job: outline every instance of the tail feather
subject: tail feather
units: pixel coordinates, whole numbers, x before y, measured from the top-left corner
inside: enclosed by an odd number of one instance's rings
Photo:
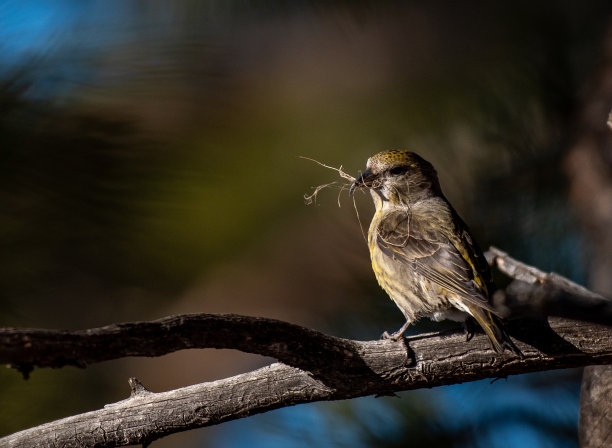
[[[508,349],[521,357],[524,355],[514,343],[504,330],[501,320],[489,311],[476,306],[468,306],[469,312],[482,328],[489,339],[494,349],[498,353],[503,353],[505,349]]]

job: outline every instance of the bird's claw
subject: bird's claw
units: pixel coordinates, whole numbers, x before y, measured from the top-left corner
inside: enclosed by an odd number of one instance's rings
[[[407,320],[401,328],[395,332],[390,334],[386,331],[383,333],[381,339],[397,341],[403,338],[403,336],[411,322],[410,320]]]
[[[475,332],[475,326],[473,321],[469,318],[468,318],[464,321],[463,326],[464,332],[466,336],[466,342],[470,341],[474,336]]]
[[[382,333],[381,339],[386,340],[398,341],[399,340],[403,337],[404,332],[402,331],[397,331],[393,333],[390,334],[386,331],[384,331],[383,335]]]

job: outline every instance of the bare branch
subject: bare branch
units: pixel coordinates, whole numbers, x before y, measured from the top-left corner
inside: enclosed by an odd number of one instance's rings
[[[327,364],[329,369],[314,374],[279,363],[252,372],[221,380],[160,393],[148,392],[132,380],[132,396],[126,400],[106,406],[102,409],[63,419],[10,435],[0,440],[0,446],[15,447],[35,446],[66,447],[89,446],[108,447],[149,442],[172,433],[215,424],[286,406],[315,401],[344,399],[374,394],[385,395],[401,391],[551,369],[612,363],[612,329],[605,326],[552,317],[549,322],[524,320],[512,322],[509,332],[535,344],[517,343],[525,356],[522,360],[510,353],[501,355],[494,353],[484,335],[477,335],[469,343],[461,333],[419,337],[408,340],[408,350],[403,341],[394,342],[387,340],[363,342],[331,338],[335,344],[331,350],[320,350],[321,359],[311,363],[317,365]]]
[[[612,415],[608,410],[612,401],[612,366],[590,366],[584,369],[580,400],[579,438],[581,447],[588,448],[604,447],[609,445],[609,443],[612,438]]]
[[[495,305],[503,315],[516,317],[521,315],[536,316],[557,316],[604,324],[612,326],[612,300],[595,293],[555,273],[546,273],[534,267],[530,266],[511,257],[506,253],[492,246],[485,254],[490,263],[502,272],[515,280],[507,286],[505,290],[494,296]]]
[[[477,335],[467,343],[462,332],[419,335],[397,342],[386,340],[365,342],[342,339],[278,320],[232,315],[201,315],[172,316],[155,321],[127,323],[80,331],[65,331],[34,329],[0,329],[0,362],[10,363],[25,370],[34,366],[60,367],[66,365],[84,366],[90,363],[127,356],[158,356],[177,350],[189,348],[229,348],[274,357],[282,362],[248,373],[225,379],[160,393],[149,392],[135,377],[129,380],[131,395],[128,399],[106,406],[102,409],[63,419],[0,438],[0,446],[18,447],[33,446],[93,446],[108,447],[151,442],[168,434],[211,425],[286,406],[315,401],[344,399],[375,394],[386,395],[401,391],[544,370],[592,365],[612,364],[612,328],[609,320],[588,319],[584,322],[557,317],[515,320],[508,323],[507,330],[524,354],[524,359],[509,353],[500,355],[493,352],[485,335]],[[505,304],[528,310],[526,303],[535,301],[538,309],[555,309],[554,300],[565,301],[582,310],[608,310],[611,302],[555,274],[547,274],[514,259],[493,247],[486,255],[500,270],[517,279],[505,291]]]
[[[304,327],[273,319],[226,314],[192,314],[166,317],[155,321],[115,324],[93,329],[73,331],[4,328],[0,330],[0,363],[7,363],[26,371],[34,367],[62,367],[68,365],[83,367],[92,363],[129,356],[159,356],[179,350],[194,348],[230,348],[261,355],[273,357],[282,362],[315,374],[322,374],[330,369],[345,369],[351,366],[358,370],[363,367],[357,348],[353,341],[330,336]]]
[[[311,329],[272,319],[220,314],[192,314],[172,316],[153,321],[115,324],[98,328],[74,331],[4,328],[0,330],[0,363],[10,364],[26,373],[34,367],[62,367],[68,365],[83,367],[92,363],[130,356],[159,356],[179,350],[198,348],[228,348],[271,357],[292,366],[315,373],[332,368],[344,368],[350,359],[360,362],[350,341],[326,335]],[[612,302],[556,274],[547,274],[512,258],[498,249],[492,247],[487,253],[490,260],[505,273],[520,280],[510,284],[503,297],[496,305],[507,313],[519,313],[535,316],[554,315],[605,324],[612,324]],[[322,355],[342,352],[345,356],[332,365]]]

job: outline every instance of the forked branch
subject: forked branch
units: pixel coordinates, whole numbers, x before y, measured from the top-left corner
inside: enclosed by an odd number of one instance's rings
[[[581,321],[559,317],[522,319],[509,322],[507,329],[525,356],[521,359],[510,353],[499,355],[492,351],[485,335],[477,335],[468,343],[461,331],[414,336],[404,341],[354,341],[331,336],[309,329],[277,320],[231,315],[185,315],[165,318],[157,321],[122,324],[75,332],[7,329],[0,330],[0,361],[23,366],[46,366],[79,365],[126,356],[157,356],[184,348],[230,348],[274,357],[282,362],[238,376],[159,393],[150,392],[135,379],[130,379],[132,393],[129,398],[98,410],[70,417],[16,433],[0,439],[0,446],[16,447],[37,446],[90,446],[109,447],[133,444],[145,444],[169,434],[215,424],[282,407],[316,401],[344,399],[375,394],[386,395],[401,391],[544,370],[600,364],[612,364],[612,326],[598,318]],[[605,308],[609,301],[554,274],[546,274],[511,258],[496,248],[488,253],[490,261],[512,276],[526,281],[515,280],[505,291],[505,303],[520,302],[530,295],[534,297],[563,294],[578,303],[584,296],[587,310],[595,303]]]

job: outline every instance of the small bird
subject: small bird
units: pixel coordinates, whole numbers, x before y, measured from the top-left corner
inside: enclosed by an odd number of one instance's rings
[[[482,328],[490,340],[495,351],[501,353],[507,348],[519,354],[519,350],[505,332],[490,299],[495,287],[488,264],[466,225],[443,195],[434,166],[415,153],[404,150],[382,151],[368,159],[366,169],[353,182],[348,193],[352,195],[356,188],[366,188],[370,190],[376,209],[368,233],[368,242],[373,269],[378,282],[404,314],[407,322],[393,334],[384,333],[383,337],[397,340],[401,338],[410,324],[421,317],[429,317],[435,321],[448,319],[466,322],[470,315]]]

